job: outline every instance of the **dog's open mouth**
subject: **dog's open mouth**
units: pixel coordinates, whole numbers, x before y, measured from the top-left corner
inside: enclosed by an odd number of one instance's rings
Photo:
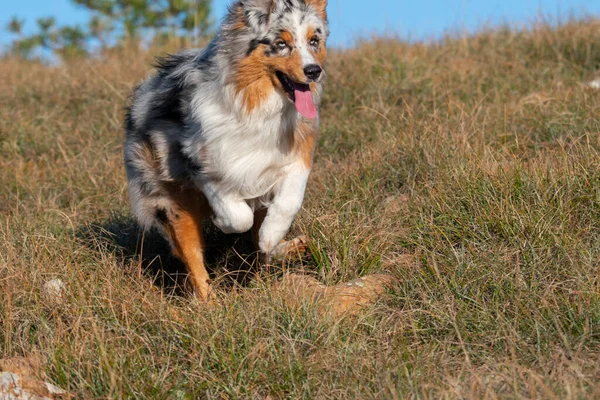
[[[316,118],[317,114],[316,106],[315,106],[311,90],[309,85],[295,82],[292,80],[285,74],[277,70],[277,76],[281,83],[284,90],[290,99],[295,105],[298,112],[306,118],[311,119]]]

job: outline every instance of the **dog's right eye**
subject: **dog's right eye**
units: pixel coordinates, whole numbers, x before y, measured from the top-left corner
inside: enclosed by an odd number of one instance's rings
[[[279,41],[275,42],[275,46],[279,49],[282,50],[287,48],[287,43],[283,40],[277,40]]]

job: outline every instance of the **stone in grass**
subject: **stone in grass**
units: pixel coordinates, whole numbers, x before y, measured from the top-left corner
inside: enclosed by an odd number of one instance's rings
[[[589,88],[597,90],[600,90],[600,77],[598,77],[594,79],[587,82],[586,81],[586,86]]]
[[[327,286],[308,276],[290,273],[285,275],[275,288],[276,292],[281,294],[285,302],[291,305],[296,304],[300,301],[308,301],[316,304],[320,313],[332,312],[336,316],[347,314],[354,315],[364,308],[372,305],[383,296],[394,280],[392,276],[384,274],[377,274],[369,275],[333,286]]]
[[[53,279],[43,284],[41,291],[44,300],[51,305],[56,305],[61,304],[64,302],[66,294],[66,286],[64,282],[60,279]]]
[[[67,392],[48,382],[44,382],[45,376],[42,366],[42,359],[38,356],[26,357],[16,357],[0,359],[0,399],[5,400],[43,400],[64,399],[73,398]]]

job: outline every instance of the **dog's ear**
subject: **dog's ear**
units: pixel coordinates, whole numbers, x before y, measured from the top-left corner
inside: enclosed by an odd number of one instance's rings
[[[327,13],[326,9],[327,5],[327,0],[305,0],[305,3],[314,9],[319,13],[320,17],[324,19],[325,21],[327,18]]]
[[[277,0],[242,0],[241,3],[244,10],[244,13],[247,24],[258,34],[265,34],[269,27],[271,16],[276,7]]]

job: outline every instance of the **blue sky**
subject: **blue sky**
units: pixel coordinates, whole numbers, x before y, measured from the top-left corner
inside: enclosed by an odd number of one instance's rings
[[[406,39],[426,39],[435,38],[447,31],[471,31],[484,24],[497,24],[507,22],[520,26],[542,14],[551,18],[565,18],[572,12],[579,16],[585,13],[600,16],[600,0],[420,0],[329,0],[329,13],[331,25],[330,44],[336,46],[349,46],[359,37],[369,36],[373,33],[396,33]],[[60,24],[69,24],[87,21],[87,13],[72,4],[70,0],[2,0],[0,6],[0,45],[5,45],[12,39],[5,29],[11,16],[16,15],[27,20],[25,30],[34,29],[36,18],[51,15],[55,16]],[[214,17],[218,19],[222,17],[230,0],[213,0]]]

